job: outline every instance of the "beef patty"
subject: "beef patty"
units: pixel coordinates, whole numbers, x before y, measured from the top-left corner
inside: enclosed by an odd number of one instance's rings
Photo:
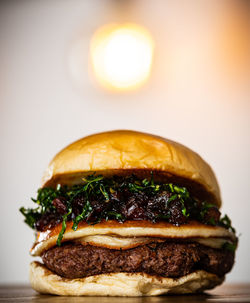
[[[43,262],[50,270],[63,277],[70,278],[79,278],[106,273],[126,272],[131,273],[141,272],[153,275],[175,278],[188,274],[196,270],[202,270],[222,276],[231,270],[234,262],[234,253],[226,250],[210,248],[196,243],[178,243],[164,242],[162,243],[153,243],[126,250],[117,250],[94,246],[71,243],[64,244],[60,247],[55,247],[43,253],[42,258]]]

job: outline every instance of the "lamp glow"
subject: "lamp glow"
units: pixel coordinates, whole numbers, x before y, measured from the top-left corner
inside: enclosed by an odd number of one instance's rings
[[[149,32],[143,27],[133,24],[126,24],[121,26],[113,25],[107,25],[101,28],[95,33],[91,42],[90,53],[91,61],[94,73],[99,83],[106,88],[113,90],[127,90],[134,89],[145,83],[149,76],[151,70],[154,47],[154,42]]]

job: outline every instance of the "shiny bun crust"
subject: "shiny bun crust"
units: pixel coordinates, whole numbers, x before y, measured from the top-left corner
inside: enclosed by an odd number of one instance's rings
[[[197,271],[177,279],[158,277],[140,273],[118,273],[97,275],[79,279],[66,279],[54,274],[43,265],[37,262],[32,262],[30,265],[30,280],[32,288],[40,293],[70,296],[153,296],[165,294],[184,294],[200,292],[204,290],[213,288],[223,282],[224,278],[221,278],[214,274],[203,271]]]
[[[138,175],[149,175],[152,170],[156,178],[178,182],[178,185],[187,186],[192,194],[192,190],[202,199],[206,199],[220,207],[221,205],[220,190],[215,176],[211,168],[199,155],[188,148],[176,142],[156,136],[139,132],[122,130],[120,131],[113,131],[95,134],[81,139],[71,144],[58,153],[51,162],[45,173],[43,180],[43,186],[54,186],[58,183],[65,184],[74,184],[79,182],[83,176],[94,172],[98,172],[104,175],[123,174],[134,173]]]

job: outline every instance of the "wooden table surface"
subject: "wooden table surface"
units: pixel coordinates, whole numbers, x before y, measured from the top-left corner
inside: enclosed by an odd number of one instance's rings
[[[190,302],[212,302],[210,303],[219,302],[221,303],[226,302],[250,302],[250,284],[225,284],[205,294],[197,295],[168,296],[152,297],[64,297],[44,295],[39,295],[28,286],[14,286],[8,285],[0,286],[0,302],[44,302],[51,302],[58,303],[56,302],[91,303],[113,303],[119,301],[119,303],[148,303],[177,302],[181,303]]]

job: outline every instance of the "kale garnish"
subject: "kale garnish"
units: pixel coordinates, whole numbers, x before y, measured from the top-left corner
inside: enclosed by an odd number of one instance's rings
[[[63,214],[62,227],[57,239],[57,245],[60,246],[61,244],[62,239],[66,229],[66,224],[68,216],[71,214],[72,210],[72,208],[70,208],[68,213],[64,215]]]
[[[76,217],[73,221],[73,225],[72,228],[75,232],[77,229],[78,225],[80,221],[82,221],[87,218],[90,213],[91,213],[92,209],[92,208],[89,201],[87,199],[85,206],[84,206],[81,214]]]
[[[232,226],[232,224],[230,219],[225,213],[224,217],[221,218],[219,222],[219,225],[229,230],[234,233],[236,233],[235,227],[234,229]]]
[[[120,192],[127,192],[152,197],[166,193],[167,197],[163,211],[155,214],[150,220],[154,222],[158,219],[168,221],[171,215],[168,210],[171,204],[177,201],[181,208],[180,210],[184,218],[196,219],[207,224],[216,225],[217,223],[211,217],[206,223],[205,218],[209,209],[217,206],[204,202],[200,202],[193,198],[185,187],[181,187],[171,183],[163,184],[154,182],[153,173],[150,178],[141,180],[135,176],[123,177],[116,177],[108,178],[101,175],[92,174],[83,178],[81,184],[70,186],[64,186],[58,185],[55,189],[47,187],[38,189],[37,198],[31,200],[38,206],[34,209],[21,207],[20,212],[25,216],[25,222],[32,228],[36,228],[36,223],[44,216],[51,213],[57,215],[62,223],[62,227],[57,240],[57,245],[60,246],[67,226],[67,221],[73,220],[72,230],[77,230],[78,225],[81,221],[85,221],[89,224],[95,224],[103,220],[115,219],[120,222],[124,222],[126,218],[123,213],[119,212],[119,208],[116,207],[115,196]],[[228,216],[224,216],[218,224],[234,232],[235,231]],[[92,214],[95,210],[92,204],[93,199],[102,205],[102,211],[96,216]],[[80,212],[74,213],[74,204],[77,199],[82,199]],[[63,210],[58,213],[58,200],[62,201]]]
[[[201,208],[200,215],[203,220],[205,216],[209,209],[215,207],[215,205],[210,203],[208,203],[205,201],[204,200],[201,204]]]
[[[227,250],[231,252],[235,252],[236,249],[238,244],[237,241],[233,243],[227,242],[225,242],[222,247],[222,249]]]
[[[24,222],[30,226],[32,228],[34,228],[35,224],[38,219],[40,219],[40,214],[38,208],[34,209],[21,207],[19,210],[23,214],[25,218]]]

